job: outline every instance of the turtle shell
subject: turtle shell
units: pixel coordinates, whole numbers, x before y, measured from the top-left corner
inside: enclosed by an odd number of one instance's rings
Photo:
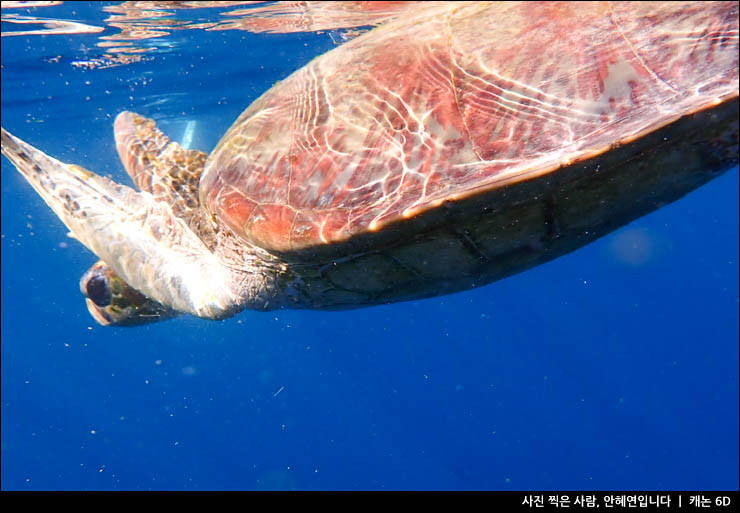
[[[265,93],[240,116],[208,158],[200,185],[201,203],[223,224],[250,243],[277,254],[310,257],[361,240],[374,245],[373,233],[392,239],[417,232],[425,218],[439,224],[447,222],[445,216],[425,215],[452,206],[477,205],[477,200],[507,202],[512,195],[490,193],[547,176],[578,163],[587,163],[608,152],[658,131],[680,119],[738,97],[738,11],[737,2],[453,3],[424,5],[316,59]]]

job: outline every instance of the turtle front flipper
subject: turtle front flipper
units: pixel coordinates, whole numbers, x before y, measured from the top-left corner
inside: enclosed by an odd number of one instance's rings
[[[159,201],[147,192],[137,192],[77,166],[60,162],[2,129],[2,153],[9,159],[79,241],[110,266],[120,278],[142,294],[168,308],[206,318],[225,318],[241,309],[237,277],[172,210],[169,204]]]
[[[185,222],[195,234],[199,236],[209,249],[213,250],[217,237],[216,228],[200,205],[198,187],[208,154],[198,150],[186,149],[173,141],[158,128],[153,120],[132,112],[124,111],[117,115],[114,124],[114,132],[117,150],[124,167],[138,188],[153,195],[155,199],[166,203],[171,207],[174,214]]]
[[[140,293],[122,279],[104,261],[100,260],[82,276],[80,283],[80,290],[86,298],[86,304],[91,315],[100,325],[107,326],[111,325],[127,327],[156,322],[177,316],[178,312],[168,308]]]
[[[171,206],[175,215],[185,220],[189,225],[192,218],[200,215],[198,192],[199,181],[208,155],[200,150],[185,149],[160,131],[153,120],[132,112],[124,111],[115,118],[114,133],[119,156],[127,172],[140,190],[151,193],[157,200],[166,202]]]

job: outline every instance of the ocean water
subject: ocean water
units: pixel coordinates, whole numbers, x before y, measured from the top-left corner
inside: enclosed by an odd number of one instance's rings
[[[266,313],[246,312],[220,323],[184,317],[140,328],[101,328],[89,315],[77,287],[80,275],[97,259],[77,243],[4,157],[2,161],[1,485],[3,490],[239,490],[292,489],[709,490],[738,488],[738,172],[737,167],[689,195],[572,254],[484,288],[442,297],[345,312],[278,311]],[[130,184],[115,152],[111,123],[118,112],[129,109],[153,118],[171,136],[208,152],[245,107],[274,83],[353,35],[345,31],[258,33],[241,30],[213,30],[234,7],[158,10],[162,34],[119,37],[122,25],[107,8],[117,3],[71,4],[3,11],[2,66],[2,126],[56,157]],[[7,32],[44,30],[41,19],[82,22],[103,32],[6,36]],[[147,51],[118,54],[109,49],[127,42]]]

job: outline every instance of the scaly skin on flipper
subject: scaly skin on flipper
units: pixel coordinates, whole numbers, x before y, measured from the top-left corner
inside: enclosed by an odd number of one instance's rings
[[[78,240],[105,262],[128,284],[146,296],[170,308],[208,318],[225,318],[241,309],[239,296],[235,289],[242,282],[203,243],[180,218],[174,215],[170,206],[163,202],[156,201],[150,193],[135,191],[77,166],[60,162],[2,129],[2,152],[15,166]]]
[[[175,215],[185,221],[194,233],[200,236],[204,243],[212,249],[216,235],[213,223],[205,217],[199,201],[199,181],[208,155],[201,151],[184,149],[160,131],[153,120],[125,110],[117,116],[114,125],[114,132],[117,150],[126,170],[140,190],[151,193],[156,200],[165,202],[170,205]]]

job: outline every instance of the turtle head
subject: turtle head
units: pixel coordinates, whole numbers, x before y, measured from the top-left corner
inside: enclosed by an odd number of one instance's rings
[[[177,316],[177,312],[147,297],[132,287],[113,271],[104,261],[100,260],[89,269],[82,277],[80,281],[80,290],[86,298],[86,304],[91,315],[101,326],[136,326],[168,319]]]

